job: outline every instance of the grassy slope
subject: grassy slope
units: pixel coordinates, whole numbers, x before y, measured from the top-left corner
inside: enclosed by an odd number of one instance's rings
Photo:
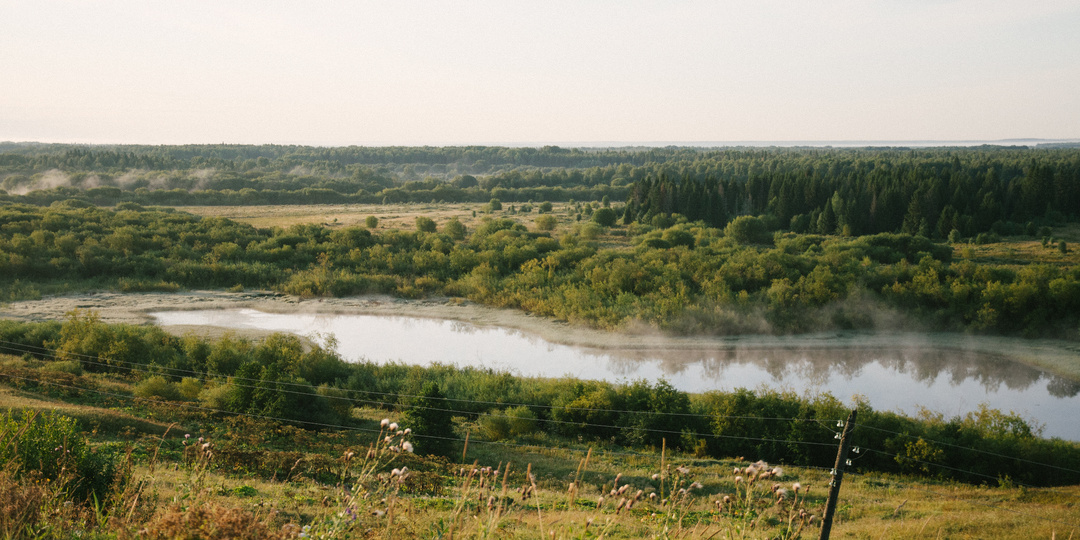
[[[821,517],[829,477],[826,469],[785,468],[782,478],[758,481],[752,503],[718,513],[714,500],[745,493],[734,480],[733,470],[766,455],[710,461],[652,450],[632,451],[596,443],[584,468],[585,444],[536,437],[509,445],[484,444],[474,432],[462,467],[460,455],[451,461],[385,454],[374,473],[364,476],[361,456],[350,463],[348,485],[366,484],[367,497],[348,498],[339,486],[343,451],[362,452],[376,437],[374,433],[319,434],[238,418],[210,417],[173,406],[158,406],[115,397],[104,401],[89,394],[41,396],[37,390],[0,386],[0,407],[56,409],[96,428],[91,441],[112,448],[130,447],[136,479],[144,482],[138,498],[129,492],[127,501],[140,509],[100,530],[108,537],[119,529],[165,531],[171,526],[193,527],[198,508],[222,526],[244,513],[277,532],[285,522],[313,526],[309,533],[323,532],[332,537],[431,537],[455,532],[454,537],[536,538],[541,537],[574,538],[604,533],[605,537],[667,536],[671,537],[760,538],[783,536],[790,510],[775,503],[770,487],[774,481],[790,491],[793,481],[805,486],[796,506]],[[833,533],[836,538],[903,538],[926,535],[953,538],[1020,538],[1080,535],[1077,508],[1080,486],[1049,489],[972,486],[874,474],[846,476]],[[664,495],[697,481],[703,485],[677,504],[662,505],[646,495],[662,487],[651,476],[666,467]],[[645,491],[632,510],[615,511],[621,496],[609,497],[598,510],[597,499],[611,489],[618,474],[619,484],[632,486],[623,496]],[[474,463],[510,473],[488,478],[483,486],[459,473]],[[119,396],[131,391],[125,381],[87,374],[97,386]],[[206,468],[187,443],[204,434],[214,445]],[[356,409],[357,426],[378,430],[377,418],[396,413]],[[385,471],[406,464],[415,472],[398,490]],[[305,465],[270,475],[270,462],[294,459],[302,451]],[[522,502],[521,490],[530,486],[524,470],[534,472],[537,494]],[[579,478],[576,502],[568,507],[568,484]],[[817,537],[816,525],[802,530],[804,538]],[[176,423],[162,439],[162,427]]]

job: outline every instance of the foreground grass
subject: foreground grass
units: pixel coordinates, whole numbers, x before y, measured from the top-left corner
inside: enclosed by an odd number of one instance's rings
[[[248,417],[222,415],[131,399],[129,382],[122,378],[88,374],[114,398],[0,387],[0,407],[23,414],[52,410],[77,418],[98,452],[117,452],[129,477],[106,502],[71,501],[62,479],[44,483],[5,464],[0,469],[2,538],[88,538],[641,538],[816,538],[830,476],[827,463],[821,469],[753,465],[762,455],[713,460],[657,449],[628,449],[601,442],[566,441],[541,434],[493,444],[477,436],[474,425],[464,422],[457,427],[471,433],[472,442],[449,459],[417,456],[401,450],[406,439],[424,435],[400,433],[380,424],[381,417],[398,418],[398,413],[375,409],[353,409],[353,431],[315,432]],[[857,456],[853,473],[846,475],[833,529],[835,538],[1064,538],[1080,536],[1077,514],[1080,486],[1052,488],[987,487],[879,474],[859,474]],[[66,374],[51,373],[58,382]]]

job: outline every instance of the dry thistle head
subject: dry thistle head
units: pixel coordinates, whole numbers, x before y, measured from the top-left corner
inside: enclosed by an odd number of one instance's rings
[[[414,453],[414,449],[413,444],[407,441],[403,441],[401,444],[401,448],[405,451],[409,453]]]
[[[681,466],[680,466],[676,468],[677,472],[683,475],[689,474],[690,470],[689,467]]]
[[[398,431],[398,427],[399,427],[397,423],[390,423],[388,427],[388,431],[394,432]]]
[[[771,472],[773,477],[779,478],[783,476],[783,471],[782,467],[774,467]]]
[[[387,418],[385,418],[381,420],[380,425],[383,429],[387,428],[391,421]]]
[[[743,481],[743,477],[741,476],[736,476],[734,480],[735,484],[739,484]]]
[[[703,485],[700,483],[695,481],[690,485],[690,489],[702,489]]]
[[[800,483],[796,482],[791,485],[793,489],[796,494],[800,491],[802,487]]]

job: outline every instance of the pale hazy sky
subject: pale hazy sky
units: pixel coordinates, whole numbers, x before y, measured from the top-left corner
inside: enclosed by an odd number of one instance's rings
[[[976,140],[1080,137],[1080,0],[696,1],[350,1],[98,1],[0,0],[0,140],[105,143],[293,143],[322,145],[520,143],[613,141]]]

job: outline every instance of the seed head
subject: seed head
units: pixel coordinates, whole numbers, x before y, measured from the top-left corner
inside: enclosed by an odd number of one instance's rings
[[[793,483],[792,487],[795,493],[799,493],[802,487],[800,483],[796,482],[794,483]]]
[[[408,441],[404,441],[401,446],[403,450],[404,450],[409,453],[413,453],[414,452],[414,448],[412,444]]]
[[[390,424],[390,420],[386,418],[385,418],[381,420],[380,424],[382,428],[388,428],[386,427]]]
[[[394,432],[398,431],[398,424],[396,423],[390,423],[388,427],[389,431]]]

